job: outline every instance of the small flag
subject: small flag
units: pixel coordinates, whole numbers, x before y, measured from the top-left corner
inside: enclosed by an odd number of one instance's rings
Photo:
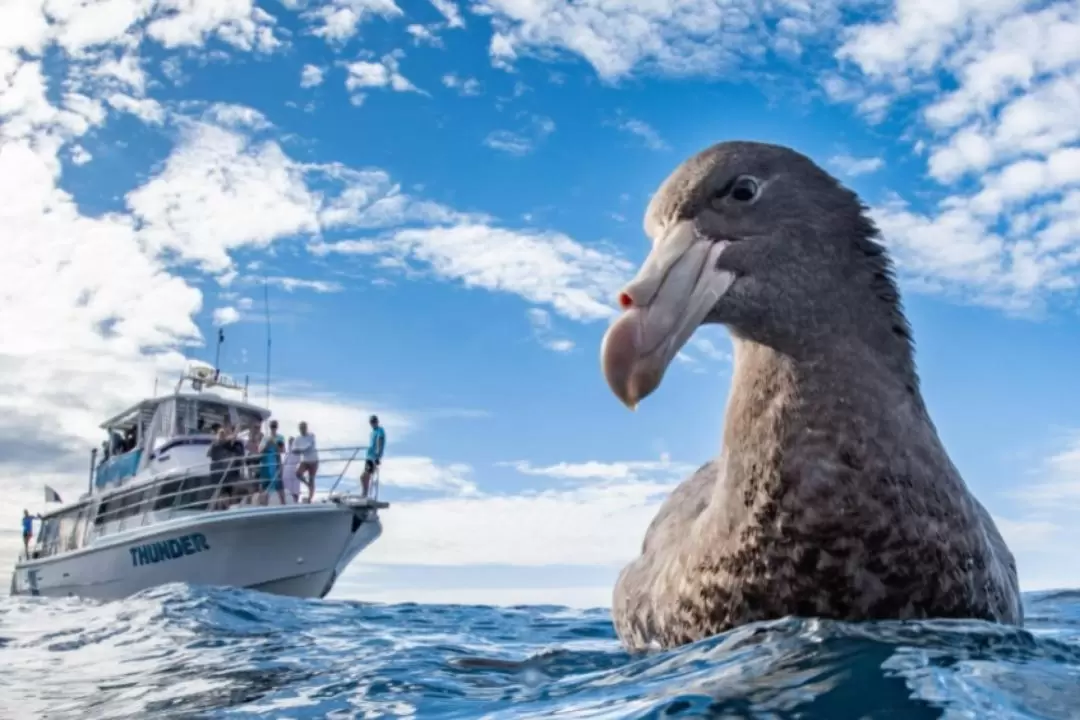
[[[44,488],[45,492],[45,500],[48,504],[48,502],[62,502],[61,498],[58,492],[46,484]]]

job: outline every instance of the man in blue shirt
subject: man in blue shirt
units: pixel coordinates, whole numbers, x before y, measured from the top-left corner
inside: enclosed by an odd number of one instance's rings
[[[29,511],[24,508],[24,514],[22,520],[22,532],[26,556],[29,557],[29,544],[32,537],[34,516],[30,515]]]
[[[380,463],[385,447],[385,430],[380,426],[376,414],[369,417],[369,423],[372,429],[365,461],[365,468],[361,478],[364,498],[368,496],[370,487],[371,477]]]

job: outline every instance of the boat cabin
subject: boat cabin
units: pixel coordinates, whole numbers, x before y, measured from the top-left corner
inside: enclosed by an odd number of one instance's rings
[[[152,466],[157,470],[176,468],[178,462],[191,456],[194,465],[205,456],[205,447],[211,443],[218,428],[228,424],[240,431],[262,424],[270,415],[270,410],[240,400],[228,399],[201,389],[206,386],[218,385],[230,389],[242,389],[215,373],[210,377],[203,368],[196,368],[201,371],[185,374],[172,395],[145,399],[101,424],[108,437],[102,444],[101,456],[94,470],[94,491],[122,484],[126,480]],[[184,379],[192,382],[193,392],[180,392]]]
[[[77,502],[42,515],[42,523],[31,558],[45,557],[83,547],[95,537],[121,529],[134,518],[141,521],[147,513],[166,512],[175,505],[199,512],[214,492],[206,454],[218,428],[230,423],[243,436],[249,429],[266,421],[272,413],[264,408],[204,391],[204,387],[215,384],[232,389],[243,389],[226,381],[215,372],[212,377],[204,371],[185,374],[173,395],[145,399],[102,423],[107,438],[102,444],[99,461],[93,468],[93,488]],[[133,478],[147,470],[146,481],[125,486]],[[180,392],[184,380],[192,380],[193,392]]]

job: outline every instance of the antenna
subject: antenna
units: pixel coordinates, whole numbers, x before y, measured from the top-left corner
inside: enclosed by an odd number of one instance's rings
[[[225,340],[223,328],[219,327],[216,347],[214,368],[215,376],[220,373],[220,356],[221,346]]]
[[[266,395],[266,406],[269,407],[270,401],[271,361],[271,332],[270,313],[268,297],[268,281],[264,275],[264,304],[266,323],[266,376],[265,381],[266,387],[265,391]]]

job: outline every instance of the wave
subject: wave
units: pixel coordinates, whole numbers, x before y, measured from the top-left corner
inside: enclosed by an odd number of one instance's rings
[[[695,717],[744,718],[1077,718],[1080,706],[1080,591],[1066,590],[1025,595],[1027,619],[1024,630],[971,621],[880,622],[857,624],[793,618],[754,624],[671,651],[632,657],[619,648],[607,611],[543,606],[510,607],[398,604],[297,600],[243,590],[169,585],[146,591],[121,602],[101,603],[76,599],[4,598],[0,609],[0,718],[215,718],[219,717],[624,718]]]

